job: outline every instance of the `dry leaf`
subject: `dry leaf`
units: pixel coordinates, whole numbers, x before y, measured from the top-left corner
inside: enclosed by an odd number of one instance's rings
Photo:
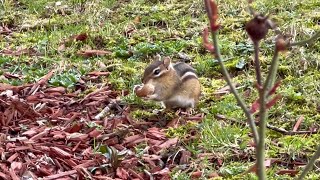
[[[66,92],[66,88],[62,87],[52,87],[54,88],[49,88],[44,91],[44,92],[48,93],[57,92],[63,94]]]
[[[85,41],[88,37],[87,33],[80,33],[82,34],[75,35],[74,38],[75,40],[80,41]]]
[[[89,72],[88,75],[95,76],[106,76],[110,74],[110,72],[106,72],[92,71],[94,72]]]
[[[23,78],[23,76],[15,74],[7,73],[7,72],[3,74],[6,78],[11,79],[9,78],[19,79]]]
[[[192,180],[193,179],[197,179],[201,177],[202,176],[202,172],[200,171],[195,171],[197,172],[192,172],[191,175]]]
[[[257,173],[257,164],[255,163],[254,165],[249,168],[246,172],[243,173],[245,174],[251,172]],[[268,160],[265,160],[264,164],[266,168],[269,168],[271,164],[272,160],[270,159],[266,159]]]
[[[281,175],[286,174],[290,175],[292,177],[296,176],[299,172],[298,170],[293,170],[283,169],[285,170],[280,170],[275,174],[277,174]]]
[[[77,55],[82,56],[87,58],[95,56],[100,56],[109,55],[113,52],[110,51],[98,50],[81,50],[77,52]]]
[[[295,125],[294,126],[292,131],[297,131],[300,125],[304,119],[304,116],[300,116]]]

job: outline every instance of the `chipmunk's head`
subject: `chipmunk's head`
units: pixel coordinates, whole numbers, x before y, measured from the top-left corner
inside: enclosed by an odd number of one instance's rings
[[[152,79],[158,79],[164,76],[173,69],[173,67],[171,63],[171,59],[168,57],[164,57],[162,61],[161,59],[162,58],[158,56],[158,59],[154,61],[148,66],[146,68],[143,75],[142,79],[142,83],[146,84],[146,83]]]

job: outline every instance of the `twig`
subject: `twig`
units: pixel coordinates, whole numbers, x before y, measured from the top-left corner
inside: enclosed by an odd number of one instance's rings
[[[318,33],[317,31],[314,35],[309,38],[309,39],[296,42],[291,43],[290,42],[288,46],[290,47],[295,46],[300,46],[312,43],[314,41],[318,38],[320,37],[320,30]]]
[[[62,173],[47,176],[42,179],[47,180],[57,179],[61,177],[66,176],[72,175],[77,173],[77,171],[75,170],[69,170],[71,171],[60,172]]]
[[[265,140],[266,132],[265,134],[267,122],[267,107],[266,103],[267,99],[266,95],[267,90],[266,88],[262,88],[262,81],[260,65],[259,56],[259,42],[261,41],[254,38],[251,38],[254,44],[254,58],[256,75],[257,83],[257,87],[259,95],[259,101],[260,105],[259,118],[260,116],[259,127],[260,127],[258,133],[259,137],[259,141],[257,145],[256,152],[257,150],[257,171],[258,177],[262,179],[266,177],[265,164]]]
[[[99,113],[93,118],[96,120],[100,120],[105,116],[106,116],[107,113],[113,108],[117,106],[117,104],[116,100],[112,99],[110,99],[110,103]]]
[[[259,41],[255,41],[253,42],[254,44],[254,59],[255,65],[256,77],[258,85],[261,86],[262,81],[261,78],[261,71],[260,67],[259,54]]]
[[[256,125],[255,125],[253,117],[249,110],[242,99],[239,95],[232,82],[229,74],[225,67],[221,56],[220,51],[218,44],[218,31],[211,31],[215,53],[214,54],[220,65],[222,70],[222,74],[223,74],[229,86],[231,91],[234,95],[237,101],[237,102],[244,112],[249,122],[249,124],[253,133],[255,143],[257,144],[259,141],[258,133]],[[210,20],[210,24],[212,21],[213,14],[211,11],[211,7],[210,9],[208,0],[205,0],[205,4],[208,17]],[[213,26],[212,23],[211,26]]]
[[[279,61],[278,60],[279,55],[279,51],[275,48],[273,57],[270,68],[269,67],[269,72],[264,85],[263,88],[265,91],[265,93],[272,87],[275,81],[278,68]],[[266,93],[265,96],[267,95]]]
[[[260,85],[258,89],[259,93],[260,105],[259,118],[260,116],[259,125],[259,132],[258,130],[259,136],[259,141],[257,147],[257,171],[259,179],[261,178],[262,179],[266,177],[265,158],[265,142],[266,132],[267,118],[268,114],[266,104],[266,94],[267,90],[265,89],[261,89],[261,87]]]
[[[275,131],[285,135],[291,135],[308,134],[315,134],[320,133],[320,130],[316,131],[288,131],[282,128],[277,127],[269,124],[266,125],[267,128]],[[216,119],[232,121],[232,122],[240,124],[244,126],[245,126],[249,125],[245,122],[240,120],[237,120],[233,118],[228,118],[223,115],[218,114],[214,116]],[[259,126],[259,122],[255,122],[256,125]]]
[[[298,180],[302,180],[305,176],[309,170],[311,170],[315,162],[320,156],[320,145],[317,150],[313,156],[310,160],[305,168],[301,174],[298,178]]]

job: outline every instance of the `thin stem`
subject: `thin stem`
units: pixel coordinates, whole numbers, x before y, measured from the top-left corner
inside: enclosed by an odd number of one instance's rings
[[[304,178],[309,170],[311,170],[315,162],[320,156],[320,145],[317,150],[313,156],[310,160],[305,168],[301,174],[298,178],[298,180],[300,180],[304,179]]]
[[[255,41],[253,42],[254,44],[254,59],[255,65],[256,77],[258,85],[261,86],[261,71],[260,67],[259,54],[259,41]]]
[[[266,105],[267,93],[274,83],[278,67],[278,57],[279,53],[277,49],[274,50],[274,55],[272,61],[267,78],[264,85],[262,89],[259,89],[260,108],[259,115],[260,119],[259,130],[259,138],[260,138],[257,149],[257,158],[258,176],[261,177],[266,177],[265,164],[264,165],[265,157],[265,140],[267,121],[268,111],[267,113]]]
[[[237,102],[244,112],[249,122],[250,127],[253,133],[254,140],[255,144],[258,144],[259,140],[257,128],[255,124],[255,122],[252,115],[248,109],[247,108],[244,102],[240,97],[235,88],[231,80],[231,78],[223,63],[223,61],[221,57],[220,50],[218,44],[218,31],[211,31],[215,53],[216,58],[217,58],[222,70],[222,73],[226,79],[231,91],[234,95],[237,101]],[[209,0],[204,0],[205,2],[205,7],[207,12],[208,18],[210,21],[210,23],[212,23],[214,19],[213,18],[213,13],[209,5],[210,3],[207,1]],[[213,24],[211,24],[212,27]]]
[[[320,31],[318,32],[316,32],[313,36],[312,35],[309,39],[296,42],[291,43],[290,42],[289,47],[296,46],[300,46],[304,45],[309,44],[315,40],[320,37]]]
[[[212,32],[213,43],[215,51],[215,54],[216,58],[217,58],[222,70],[222,73],[226,79],[231,91],[234,95],[237,101],[237,102],[244,112],[249,122],[250,127],[252,130],[255,143],[256,144],[258,144],[260,137],[259,139],[257,128],[255,124],[255,122],[252,115],[248,109],[247,108],[244,102],[240,97],[238,93],[231,80],[231,78],[228,72],[223,63],[223,61],[221,57],[220,50],[218,44],[218,32],[216,31],[214,32]]]
[[[263,88],[264,89],[261,89],[262,84],[261,73],[259,57],[259,41],[253,41],[254,45],[254,57],[256,76],[256,80],[257,78],[260,105],[259,118],[259,132],[258,130],[259,137],[259,141],[257,147],[257,151],[256,155],[257,161],[257,171],[259,179],[265,179],[266,176],[265,163],[265,134],[267,122],[267,116],[266,99],[266,95],[267,89]]]
[[[270,88],[271,88],[275,81],[278,68],[279,60],[278,62],[279,52],[277,49],[275,49],[270,68],[269,67],[269,72],[263,88],[265,91],[265,93],[267,93]],[[266,94],[264,95],[266,96]]]
[[[259,132],[258,130],[259,136],[259,144],[258,142],[256,157],[257,155],[257,170],[258,176],[260,180],[265,178],[266,177],[265,160],[265,138],[266,134],[267,116],[266,99],[266,94],[267,90],[265,89],[259,89],[260,108],[259,115]]]

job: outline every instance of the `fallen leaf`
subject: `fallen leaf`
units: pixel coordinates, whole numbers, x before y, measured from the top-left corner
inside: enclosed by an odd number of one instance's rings
[[[106,72],[92,71],[94,72],[89,72],[88,75],[97,76],[106,76],[110,74],[110,72]]]
[[[5,49],[1,51],[0,50],[0,54],[11,56],[16,56],[27,55],[31,56],[42,55],[35,50],[36,49],[30,48],[25,48],[23,49],[12,50],[10,49]]]
[[[66,88],[62,87],[53,87],[51,88],[47,88],[44,92],[48,93],[57,92],[62,94],[66,93]]]
[[[297,131],[300,125],[304,119],[303,115],[302,117],[301,115],[294,126],[292,131]]]
[[[277,174],[281,175],[286,174],[290,175],[292,177],[296,176],[299,172],[298,170],[293,170],[283,169],[285,170],[280,170],[275,174]]]
[[[98,50],[81,50],[77,52],[77,55],[82,56],[87,58],[95,56],[100,56],[109,55],[113,52],[110,51]]]
[[[197,172],[192,172],[191,175],[192,180],[193,179],[197,179],[201,177],[202,176],[202,172],[200,171],[195,171]]]
[[[24,77],[21,75],[13,74],[6,72],[2,74],[6,77],[6,78],[11,79],[9,78],[20,79]]]
[[[74,38],[75,40],[80,41],[85,41],[88,37],[87,33],[80,33],[82,34],[75,35]]]
[[[253,165],[246,171],[243,173],[246,174],[252,172],[257,173],[257,164],[256,163]],[[266,159],[268,160],[265,160],[264,164],[266,168],[269,168],[271,164],[272,160],[270,159]]]

